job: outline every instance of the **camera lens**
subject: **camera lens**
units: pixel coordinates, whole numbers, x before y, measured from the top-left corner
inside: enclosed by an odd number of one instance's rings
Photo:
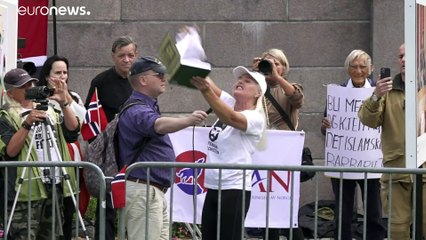
[[[265,75],[271,74],[272,72],[272,68],[270,62],[264,59],[259,62],[258,67],[259,71]]]
[[[47,98],[53,95],[54,94],[54,90],[49,88],[45,86],[40,86],[36,87],[30,88],[26,90],[26,96],[25,94],[26,99],[37,100],[42,100]]]

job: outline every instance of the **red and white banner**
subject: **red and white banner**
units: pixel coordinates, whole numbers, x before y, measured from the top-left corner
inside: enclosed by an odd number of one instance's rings
[[[269,206],[269,227],[278,228],[289,228],[291,221],[294,228],[298,226],[299,193],[300,193],[300,173],[295,171],[293,179],[290,171],[271,171],[270,179]],[[201,218],[203,203],[206,192],[204,185],[204,169],[199,167],[196,171],[190,168],[177,168],[175,182],[173,189],[174,193],[173,198],[173,221],[192,223],[194,216],[194,208],[196,211],[196,223],[201,223]],[[277,165],[300,166],[302,152],[304,141],[304,132],[292,131],[287,131],[267,130],[267,147],[265,151],[257,152],[253,155],[254,165]],[[185,129],[170,135],[176,155],[176,162],[203,163],[208,163],[207,152],[207,139],[210,128],[196,127],[194,133],[192,128]],[[265,227],[266,219],[267,175],[266,171],[254,170],[252,176],[252,188],[250,208],[245,223],[245,227]],[[194,189],[194,172],[197,172],[196,197],[196,202],[193,197]],[[170,196],[166,198],[170,201]]]
[[[34,9],[39,9],[43,7],[48,7],[48,0],[38,0],[36,1],[20,0],[18,8],[18,38],[26,38],[26,44],[25,48],[18,49],[19,58],[23,60],[23,61],[32,62],[37,66],[42,66],[46,58],[47,50],[47,41],[48,19],[48,15],[39,13]],[[20,9],[28,9],[33,11],[20,11]]]

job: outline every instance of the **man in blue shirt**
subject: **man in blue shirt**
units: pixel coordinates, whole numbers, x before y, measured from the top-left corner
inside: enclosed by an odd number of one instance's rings
[[[166,68],[158,59],[149,56],[140,58],[132,65],[129,74],[129,81],[133,89],[132,93],[126,104],[130,102],[140,101],[144,104],[138,104],[129,108],[120,116],[118,137],[120,153],[119,163],[120,167],[137,162],[175,162],[175,157],[172,144],[167,133],[172,133],[193,125],[200,124],[208,115],[203,111],[195,111],[190,115],[181,118],[169,117],[162,117],[157,104],[157,97],[165,92],[167,82],[165,77]],[[147,176],[147,169],[140,168],[132,171],[129,175],[126,184],[126,226],[129,240],[136,239],[169,239],[169,218],[165,193],[172,184],[173,178],[170,169],[164,168],[152,168]],[[149,191],[150,195],[148,207],[146,198],[147,188],[146,184],[149,177],[150,185]],[[149,229],[146,231],[146,211],[149,211]],[[141,143],[145,143],[143,149],[139,150]]]

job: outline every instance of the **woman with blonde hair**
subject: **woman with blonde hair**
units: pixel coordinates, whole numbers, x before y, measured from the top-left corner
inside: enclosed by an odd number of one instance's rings
[[[271,95],[288,115],[295,129],[298,127],[299,109],[303,106],[304,100],[303,87],[299,84],[290,82],[286,79],[289,71],[290,67],[287,57],[281,49],[273,48],[265,52],[259,57],[253,58],[253,70],[259,71],[264,74],[268,89]],[[265,99],[267,110],[268,123],[268,128],[282,130],[291,130],[291,127],[282,119],[281,115],[268,98],[266,93],[265,95]],[[263,66],[269,64],[269,65],[266,69],[262,68]]]
[[[256,72],[249,71],[246,67],[239,66],[233,69],[233,75],[237,80],[233,87],[233,96],[218,88],[210,78],[193,77],[192,83],[202,94],[218,118],[211,128],[207,141],[209,148],[207,154],[209,163],[252,164],[252,156],[256,148],[262,150],[265,146],[265,115],[262,100],[267,87],[264,76]],[[220,239],[242,240],[242,231],[244,227],[244,220],[250,206],[251,190],[251,170],[222,169],[206,169],[204,185],[207,189],[202,215],[202,235],[204,240],[217,239],[217,216],[220,208]]]
[[[296,130],[298,126],[299,114],[299,109],[303,106],[304,100],[303,88],[300,84],[287,81],[287,75],[290,69],[290,65],[286,56],[281,49],[273,48],[265,52],[259,57],[254,57],[252,66],[253,70],[261,72],[265,77],[268,89],[264,99],[267,112],[267,129],[288,130]],[[293,240],[305,239],[302,232],[299,228],[293,228]],[[269,228],[269,239],[278,240],[280,229],[275,229]],[[275,101],[284,112],[288,115],[291,125],[285,121],[279,111],[271,101]],[[289,233],[288,229],[284,229],[284,233],[289,239]]]

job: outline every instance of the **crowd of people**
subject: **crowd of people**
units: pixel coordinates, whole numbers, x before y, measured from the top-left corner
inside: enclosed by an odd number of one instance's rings
[[[36,79],[22,69],[11,69],[4,77],[5,100],[0,110],[0,154],[4,161],[59,161],[84,160],[80,146],[80,129],[93,94],[96,93],[109,121],[119,112],[121,107],[132,102],[141,102],[122,112],[118,125],[119,168],[137,162],[157,161],[174,162],[176,158],[169,134],[188,127],[201,124],[208,117],[205,111],[195,110],[189,115],[178,117],[163,117],[156,100],[166,91],[167,69],[157,58],[148,55],[138,58],[137,43],[127,35],[116,39],[112,46],[111,55],[114,66],[99,74],[92,80],[85,104],[77,93],[69,89],[69,63],[67,58],[55,55],[47,58]],[[250,164],[255,150],[266,150],[266,129],[297,130],[299,123],[299,111],[304,103],[303,87],[298,83],[290,82],[287,78],[290,67],[287,57],[281,49],[272,48],[254,58],[251,68],[237,66],[232,71],[235,82],[230,93],[225,92],[209,77],[192,77],[191,82],[200,93],[217,117],[204,141],[215,148],[206,151],[208,163]],[[6,207],[12,219],[8,235],[11,239],[50,239],[54,236],[59,236],[63,239],[71,239],[76,197],[79,188],[76,177],[79,170],[69,167],[15,167],[3,172],[0,179],[0,196],[7,196],[7,204],[0,204],[2,214]],[[335,197],[335,239],[353,239],[351,225],[354,212],[355,191],[357,184],[369,198],[363,200],[367,210],[367,226],[366,239],[385,239],[386,227],[382,221],[382,212],[391,209],[390,232],[393,239],[410,239],[410,228],[413,218],[412,213],[413,180],[410,174],[383,174],[381,178],[361,180],[331,178],[331,184]],[[357,49],[348,54],[344,66],[349,76],[340,85],[349,88],[375,88],[373,95],[364,101],[358,113],[360,121],[371,128],[381,127],[383,160],[384,167],[405,167],[404,101],[405,77],[405,47],[403,43],[399,50],[400,73],[393,78],[389,77],[374,79],[372,58],[365,51]],[[250,206],[251,190],[251,171],[206,169],[204,184],[207,190],[202,213],[202,231],[203,239],[228,239],[243,239],[244,220]],[[128,239],[169,239],[169,215],[165,193],[173,184],[170,170],[153,168],[148,174],[146,169],[138,169],[131,172],[126,181],[125,225]],[[110,197],[106,197],[106,239],[116,239],[116,213],[112,205]],[[285,229],[270,228],[262,234],[274,240],[283,235],[297,239],[304,239],[303,233],[299,228]],[[325,134],[331,123],[325,110],[321,125],[321,132]],[[29,90],[38,85],[43,91],[34,92],[29,98]],[[99,218],[96,218],[96,228],[95,239],[99,239]],[[52,216],[52,205],[57,205],[55,217]],[[1,216],[3,227],[9,221]],[[260,65],[265,63],[270,67],[266,70]],[[56,225],[53,231],[51,226],[55,218]],[[95,214],[99,215],[100,201]],[[47,91],[48,96],[38,98]],[[422,192],[426,198],[426,187]],[[422,215],[426,218],[426,207]],[[148,221],[149,231],[145,229]],[[146,201],[150,203],[147,210]]]

